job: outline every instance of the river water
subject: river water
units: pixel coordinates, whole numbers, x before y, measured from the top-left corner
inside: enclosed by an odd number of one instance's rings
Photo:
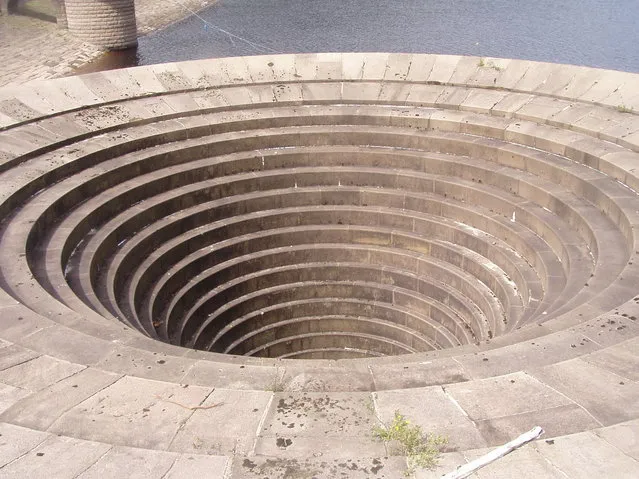
[[[148,64],[215,57],[277,53],[343,51],[376,51],[456,54],[515,58],[582,65],[639,72],[639,0],[322,0],[220,0],[217,4],[165,29],[140,38],[138,51],[108,58],[104,67]]]

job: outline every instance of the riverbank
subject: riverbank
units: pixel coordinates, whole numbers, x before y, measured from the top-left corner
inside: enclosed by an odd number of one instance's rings
[[[56,24],[36,14],[22,15],[0,16],[0,82],[0,86],[16,86],[28,81],[55,78],[73,74],[80,69],[86,70],[91,62],[103,56],[105,52],[94,46],[76,39],[65,30],[58,29]],[[216,3],[219,0],[172,0],[161,2],[154,0],[136,0],[136,15],[139,37],[170,25]],[[26,2],[31,12],[47,11],[49,2],[42,0],[33,0]]]

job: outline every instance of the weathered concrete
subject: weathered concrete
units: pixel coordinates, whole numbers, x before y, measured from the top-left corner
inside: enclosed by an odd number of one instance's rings
[[[637,115],[617,107],[638,108],[637,75],[494,59],[503,69],[481,67],[479,59],[448,56],[377,54],[318,54],[207,60],[101,73],[0,89],[0,213],[4,219],[0,233],[0,422],[0,476],[106,477],[132,473],[147,477],[180,477],[204,469],[210,477],[341,477],[399,477],[406,463],[395,449],[373,439],[372,425],[389,422],[397,410],[427,431],[449,436],[440,470],[417,475],[433,478],[538,424],[547,430],[542,440],[481,471],[477,477],[635,477],[639,470],[636,435],[639,394],[636,371],[639,197]]]

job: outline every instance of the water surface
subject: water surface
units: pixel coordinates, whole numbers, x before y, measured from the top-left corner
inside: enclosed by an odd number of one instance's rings
[[[368,0],[221,0],[216,5],[167,28],[141,38],[137,53],[124,61],[147,64],[214,57],[279,53],[338,51],[375,51],[456,54],[515,58],[582,65],[639,72],[639,0]]]

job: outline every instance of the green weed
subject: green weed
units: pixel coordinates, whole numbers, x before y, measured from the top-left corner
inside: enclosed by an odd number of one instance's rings
[[[412,476],[417,468],[433,469],[437,466],[442,446],[448,443],[448,438],[430,433],[426,434],[423,433],[420,425],[411,425],[410,421],[403,416],[399,411],[396,411],[392,422],[388,427],[378,426],[374,427],[373,434],[376,438],[383,440],[385,442],[394,442],[399,445],[401,454],[406,456],[408,465],[405,476]]]

